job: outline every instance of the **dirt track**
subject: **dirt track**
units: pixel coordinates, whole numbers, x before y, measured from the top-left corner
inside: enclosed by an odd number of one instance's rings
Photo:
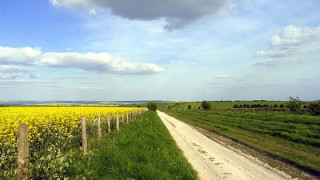
[[[183,150],[185,156],[193,167],[198,173],[200,179],[213,179],[217,180],[219,179],[246,180],[253,179],[251,180],[263,179],[268,180],[287,179],[291,179],[291,177],[284,173],[274,169],[267,165],[266,165],[254,158],[240,153],[225,146],[215,141],[210,139],[190,126],[162,112],[158,111],[157,112],[159,116],[167,128],[181,150]]]

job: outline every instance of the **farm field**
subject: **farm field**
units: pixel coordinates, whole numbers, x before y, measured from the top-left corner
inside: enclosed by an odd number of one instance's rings
[[[53,178],[61,178],[65,169],[70,161],[63,155],[71,149],[81,147],[81,117],[85,117],[87,125],[87,133],[89,137],[95,137],[97,133],[97,117],[101,116],[101,125],[102,133],[106,134],[108,128],[114,130],[116,126],[115,120],[117,115],[124,123],[124,117],[134,111],[140,110],[137,108],[129,107],[131,108],[93,107],[2,107],[0,110],[0,150],[1,154],[0,165],[0,179],[6,179],[15,176],[16,172],[17,146],[18,125],[23,124],[28,126],[29,157],[29,177],[42,179]],[[106,125],[108,116],[110,120],[110,126]],[[140,108],[141,111],[145,108]]]
[[[233,108],[233,105],[237,104],[238,105],[248,104],[250,105],[257,104],[273,106],[276,104],[278,107],[279,105],[287,103],[284,101],[224,101],[220,102],[216,101],[218,102],[208,102],[210,103],[212,108],[221,109],[229,108]],[[170,103],[165,103],[167,107],[168,106],[170,105],[172,108],[172,109],[179,110],[186,110],[188,109],[188,105],[191,105],[191,109],[197,109],[200,107],[201,109],[201,102],[174,102]]]
[[[148,111],[133,121],[127,126],[123,127],[120,132],[115,132],[108,136],[103,137],[101,142],[89,141],[89,146],[92,147],[89,156],[91,158],[83,158],[80,151],[77,151],[72,158],[73,161],[67,171],[67,175],[73,179],[79,178],[79,174],[88,179],[124,179],[122,180],[132,179],[198,179],[196,173],[192,168],[183,155],[181,150],[177,147],[175,142],[170,135],[168,131],[155,112]]]
[[[159,109],[174,117],[187,123],[224,136],[234,140],[252,148],[265,153],[289,163],[319,175],[320,171],[320,117],[316,116],[285,114],[282,112],[271,111],[251,112],[247,112],[243,110],[235,110],[226,108],[209,110],[210,111],[196,110],[200,103],[182,103],[168,110],[167,106],[163,106]],[[191,104],[194,110],[183,110],[190,104]]]

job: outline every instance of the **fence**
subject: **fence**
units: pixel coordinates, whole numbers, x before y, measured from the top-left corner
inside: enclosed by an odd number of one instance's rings
[[[17,175],[18,179],[27,179],[28,169],[27,170],[27,165],[29,161],[29,152],[28,131],[28,126],[24,124],[22,124],[18,127],[17,146],[17,165],[18,163]],[[87,152],[87,134],[86,119],[85,117],[81,117],[81,134],[82,148],[82,152],[83,156],[86,156]],[[125,120],[125,116],[123,115],[122,114],[121,120],[123,125],[127,124],[131,121],[132,121],[138,116],[148,110],[146,109],[139,109],[132,111],[128,112],[127,110],[126,114],[126,123]],[[96,129],[97,136],[97,140],[100,141],[102,136],[101,123],[101,116],[97,116],[97,131]],[[107,132],[111,134],[111,117],[109,113],[107,116],[107,128],[108,126]],[[116,130],[120,132],[120,120],[119,113],[117,113],[116,116]]]

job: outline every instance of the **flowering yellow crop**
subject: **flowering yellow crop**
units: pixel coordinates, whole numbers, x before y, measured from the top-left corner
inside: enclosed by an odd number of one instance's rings
[[[101,125],[104,130],[103,132],[107,132],[107,117],[109,114],[114,121],[115,118],[117,113],[119,114],[120,122],[127,112],[134,111],[142,108],[112,107],[4,107],[0,109],[0,179],[15,179],[17,171],[16,170],[16,156],[17,132],[20,124],[24,124],[28,125],[29,137],[29,150],[30,154],[29,159],[29,176],[35,179],[64,179],[64,169],[67,167],[71,160],[62,153],[71,148],[76,148],[80,147],[81,141],[81,117],[85,117],[87,124],[87,134],[92,137],[96,134],[97,130],[96,118],[100,115]],[[110,125],[115,127],[115,124],[113,120]]]
[[[17,132],[19,124],[24,124],[28,125],[29,129],[29,139],[31,142],[40,137],[41,132],[57,132],[72,133],[76,129],[80,129],[80,118],[85,117],[89,122],[97,117],[98,115],[106,117],[110,113],[113,117],[117,113],[119,113],[120,117],[129,111],[136,110],[139,108],[115,107],[5,107],[0,109],[0,146],[6,142],[12,143],[16,141]]]

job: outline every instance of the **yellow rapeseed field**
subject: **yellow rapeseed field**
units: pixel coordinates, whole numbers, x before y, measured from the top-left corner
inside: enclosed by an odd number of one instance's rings
[[[120,120],[128,113],[145,108],[117,107],[2,107],[0,110],[0,179],[15,179],[17,173],[16,169],[17,149],[17,138],[18,128],[20,124],[24,124],[28,125],[29,134],[29,156],[28,175],[32,179],[65,179],[64,171],[72,160],[67,156],[72,148],[79,149],[81,142],[81,117],[85,117],[87,124],[87,132],[89,137],[93,138],[97,131],[97,116],[101,117],[102,132],[107,134],[107,116],[110,115],[111,119],[111,125],[114,129],[116,115],[118,112]]]
[[[12,142],[12,143],[16,141],[17,132],[19,124],[24,124],[28,125],[29,129],[29,141],[39,138],[42,132],[49,132],[44,129],[50,129],[51,132],[56,130],[63,131],[66,133],[72,133],[72,131],[80,127],[80,117],[86,117],[87,121],[95,119],[99,115],[107,117],[106,116],[111,113],[113,117],[117,112],[121,116],[130,111],[136,110],[139,108],[117,107],[5,107],[0,109],[0,146],[6,142]]]

